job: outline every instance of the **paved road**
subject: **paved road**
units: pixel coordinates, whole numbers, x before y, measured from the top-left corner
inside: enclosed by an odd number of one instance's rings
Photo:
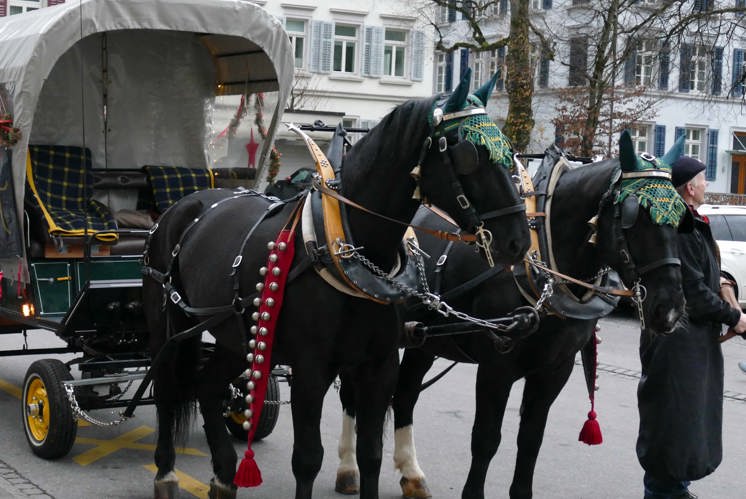
[[[588,408],[581,368],[577,368],[552,410],[536,472],[534,491],[536,499],[640,499],[642,474],[633,452],[638,421],[634,396],[639,375],[635,322],[625,316],[613,316],[602,321],[600,356],[601,369],[596,406],[605,441],[601,446],[587,446],[576,441]],[[152,446],[155,436],[153,408],[139,407],[135,419],[115,428],[80,427],[75,447],[68,456],[53,462],[38,459],[29,451],[22,432],[18,388],[33,357],[0,359],[0,433],[2,453],[0,457],[0,498],[33,497],[64,499],[87,498],[149,498],[152,492]],[[436,498],[458,498],[469,464],[469,437],[473,414],[473,394],[474,366],[460,365],[423,395],[415,416],[418,454]],[[742,499],[746,458],[746,376],[738,370],[737,361],[746,357],[746,342],[737,339],[726,343],[725,460],[716,473],[691,487],[703,499]],[[290,411],[283,406],[277,429],[254,449],[266,483],[260,489],[239,492],[241,498],[277,499],[293,497],[294,485],[289,465],[292,445]],[[518,383],[511,397],[503,431],[503,444],[493,462],[487,482],[487,498],[506,498],[513,466],[521,387]],[[186,445],[186,454],[178,455],[177,467],[184,475],[182,497],[206,497],[205,487],[210,475],[205,439],[196,428]],[[336,462],[336,439],[341,424],[335,392],[328,393],[321,432],[326,454],[313,497],[325,499],[340,498],[332,491]],[[397,476],[391,463],[391,442],[394,432],[389,426],[381,477],[381,498],[400,498]],[[33,331],[29,340],[47,346],[56,339]],[[0,350],[18,343],[18,338],[0,336]],[[95,414],[102,419],[109,414],[99,412]],[[237,442],[236,448],[240,453],[244,448]]]

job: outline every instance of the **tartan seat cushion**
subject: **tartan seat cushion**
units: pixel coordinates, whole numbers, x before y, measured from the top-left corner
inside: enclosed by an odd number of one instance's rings
[[[197,191],[214,187],[214,179],[212,173],[209,169],[200,169],[177,166],[161,166],[147,165],[143,167],[151,186],[156,209],[160,214],[183,197]]]
[[[82,236],[93,233],[95,238],[103,242],[115,242],[117,238],[117,225],[108,207],[92,199],[93,179],[91,172],[91,153],[89,149],[75,146],[45,145],[29,145],[29,153],[27,157],[27,182],[43,213],[49,227],[49,234],[55,236]]]

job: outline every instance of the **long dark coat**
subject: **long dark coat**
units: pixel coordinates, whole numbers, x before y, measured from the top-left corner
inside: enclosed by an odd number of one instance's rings
[[[694,231],[687,234],[680,234],[679,243],[686,311],[679,324],[670,335],[652,337],[643,331],[640,343],[642,374],[638,389],[638,405],[640,417],[640,427],[636,451],[642,467],[656,478],[682,481],[699,479],[713,472],[722,460],[723,358],[718,340],[723,324],[736,325],[741,314],[719,298],[719,253],[708,223],[695,213]]]

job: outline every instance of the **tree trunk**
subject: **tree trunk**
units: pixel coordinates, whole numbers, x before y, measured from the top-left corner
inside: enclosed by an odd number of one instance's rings
[[[530,140],[530,135],[534,125],[533,111],[531,106],[533,94],[533,73],[530,62],[529,26],[528,22],[529,10],[529,0],[510,0],[510,32],[507,55],[507,91],[509,99],[509,107],[503,132],[509,137],[516,152],[525,152]]]

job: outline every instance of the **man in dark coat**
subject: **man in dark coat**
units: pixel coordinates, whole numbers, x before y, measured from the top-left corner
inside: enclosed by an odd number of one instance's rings
[[[746,331],[746,314],[731,307],[719,297],[720,271],[719,253],[706,218],[699,215],[696,210],[703,203],[707,183],[702,163],[690,157],[682,157],[672,165],[672,181],[694,216],[693,232],[679,234],[679,244],[686,312],[671,335],[652,336],[643,331],[640,343],[642,374],[638,389],[638,402],[640,425],[636,451],[644,471],[645,499],[696,498],[688,489],[690,481],[699,479],[713,472],[722,460],[723,356],[718,338],[725,323],[739,333]]]

